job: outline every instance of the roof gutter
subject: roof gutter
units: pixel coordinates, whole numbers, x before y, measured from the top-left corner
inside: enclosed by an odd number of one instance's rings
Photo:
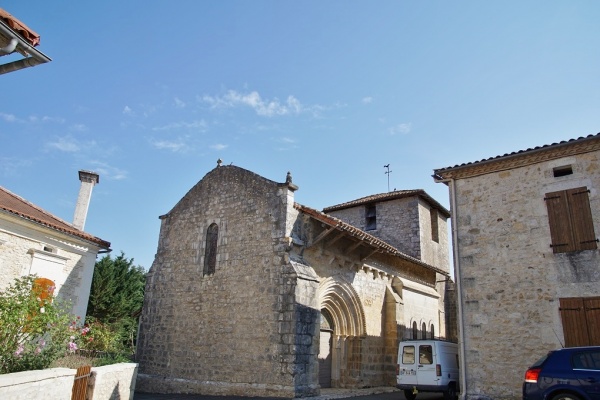
[[[464,323],[462,284],[458,240],[458,214],[455,178],[444,179],[437,175],[433,175],[435,183],[443,183],[449,186],[450,193],[451,211],[452,240],[453,246],[453,259],[458,297],[458,316],[460,364],[460,399],[465,400],[467,395],[466,364],[466,357]]]
[[[22,69],[34,66],[52,61],[49,57],[36,49],[18,35],[16,35],[12,29],[4,23],[4,21],[0,20],[0,32],[11,38],[11,44],[3,49],[7,51],[12,47],[12,53],[16,48],[18,46],[22,48],[32,57],[27,57],[23,59],[0,65],[0,75]]]

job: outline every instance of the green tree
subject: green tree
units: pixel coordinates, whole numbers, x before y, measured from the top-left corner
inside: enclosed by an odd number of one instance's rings
[[[93,278],[86,319],[94,322],[97,328],[99,322],[119,337],[122,343],[133,350],[133,340],[136,336],[137,322],[136,312],[140,310],[143,304],[146,274],[142,266],[134,266],[133,258],[129,259],[125,257],[124,253],[113,259],[108,254],[96,262]]]

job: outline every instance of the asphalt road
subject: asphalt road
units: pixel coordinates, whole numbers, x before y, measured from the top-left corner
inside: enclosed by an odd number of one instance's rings
[[[236,396],[213,396],[201,395],[179,394],[153,394],[139,393],[135,392],[133,400],[254,400],[288,400],[290,399],[276,398],[255,398]],[[346,397],[346,399],[359,400],[406,400],[402,392],[393,392],[391,393],[385,393],[360,396]],[[421,393],[417,395],[417,400],[442,400],[444,396],[440,393]],[[310,400],[310,397],[302,399],[305,400]]]

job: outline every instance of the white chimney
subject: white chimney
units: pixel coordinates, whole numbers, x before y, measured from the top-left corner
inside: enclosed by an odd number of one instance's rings
[[[78,229],[83,231],[93,188],[95,184],[99,183],[99,175],[95,172],[80,170],[79,173],[79,179],[81,184],[73,219],[73,225]]]

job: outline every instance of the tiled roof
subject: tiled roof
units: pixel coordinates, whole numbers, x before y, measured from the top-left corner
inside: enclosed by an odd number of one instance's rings
[[[0,19],[14,31],[20,35],[24,39],[33,46],[37,46],[40,41],[40,35],[32,30],[19,20],[4,10],[0,8]]]
[[[600,139],[600,133],[584,136],[576,139],[572,139],[555,143],[539,146],[509,153],[473,162],[470,162],[434,170],[435,176],[440,176],[449,171],[466,168],[479,166],[483,164],[492,163],[499,161],[503,161],[507,159],[530,155],[540,152],[557,149],[565,146],[569,146],[583,142]]]
[[[308,215],[316,220],[345,233],[373,247],[378,248],[380,252],[389,254],[417,264],[441,274],[448,275],[448,273],[438,268],[423,262],[400,251],[386,242],[371,235],[366,232],[332,216],[311,208],[294,202],[294,207],[298,210]]]
[[[450,213],[447,209],[421,189],[416,189],[412,190],[402,190],[366,196],[349,202],[327,207],[323,209],[323,213],[354,207],[360,205],[392,200],[409,197],[419,196],[425,200],[433,207],[442,212],[446,217],[450,217]]]
[[[106,249],[110,249],[110,243],[87,233],[76,228],[72,225],[53,215],[40,208],[2,187],[0,187],[0,210],[32,222],[85,240],[96,244],[102,248]]]

